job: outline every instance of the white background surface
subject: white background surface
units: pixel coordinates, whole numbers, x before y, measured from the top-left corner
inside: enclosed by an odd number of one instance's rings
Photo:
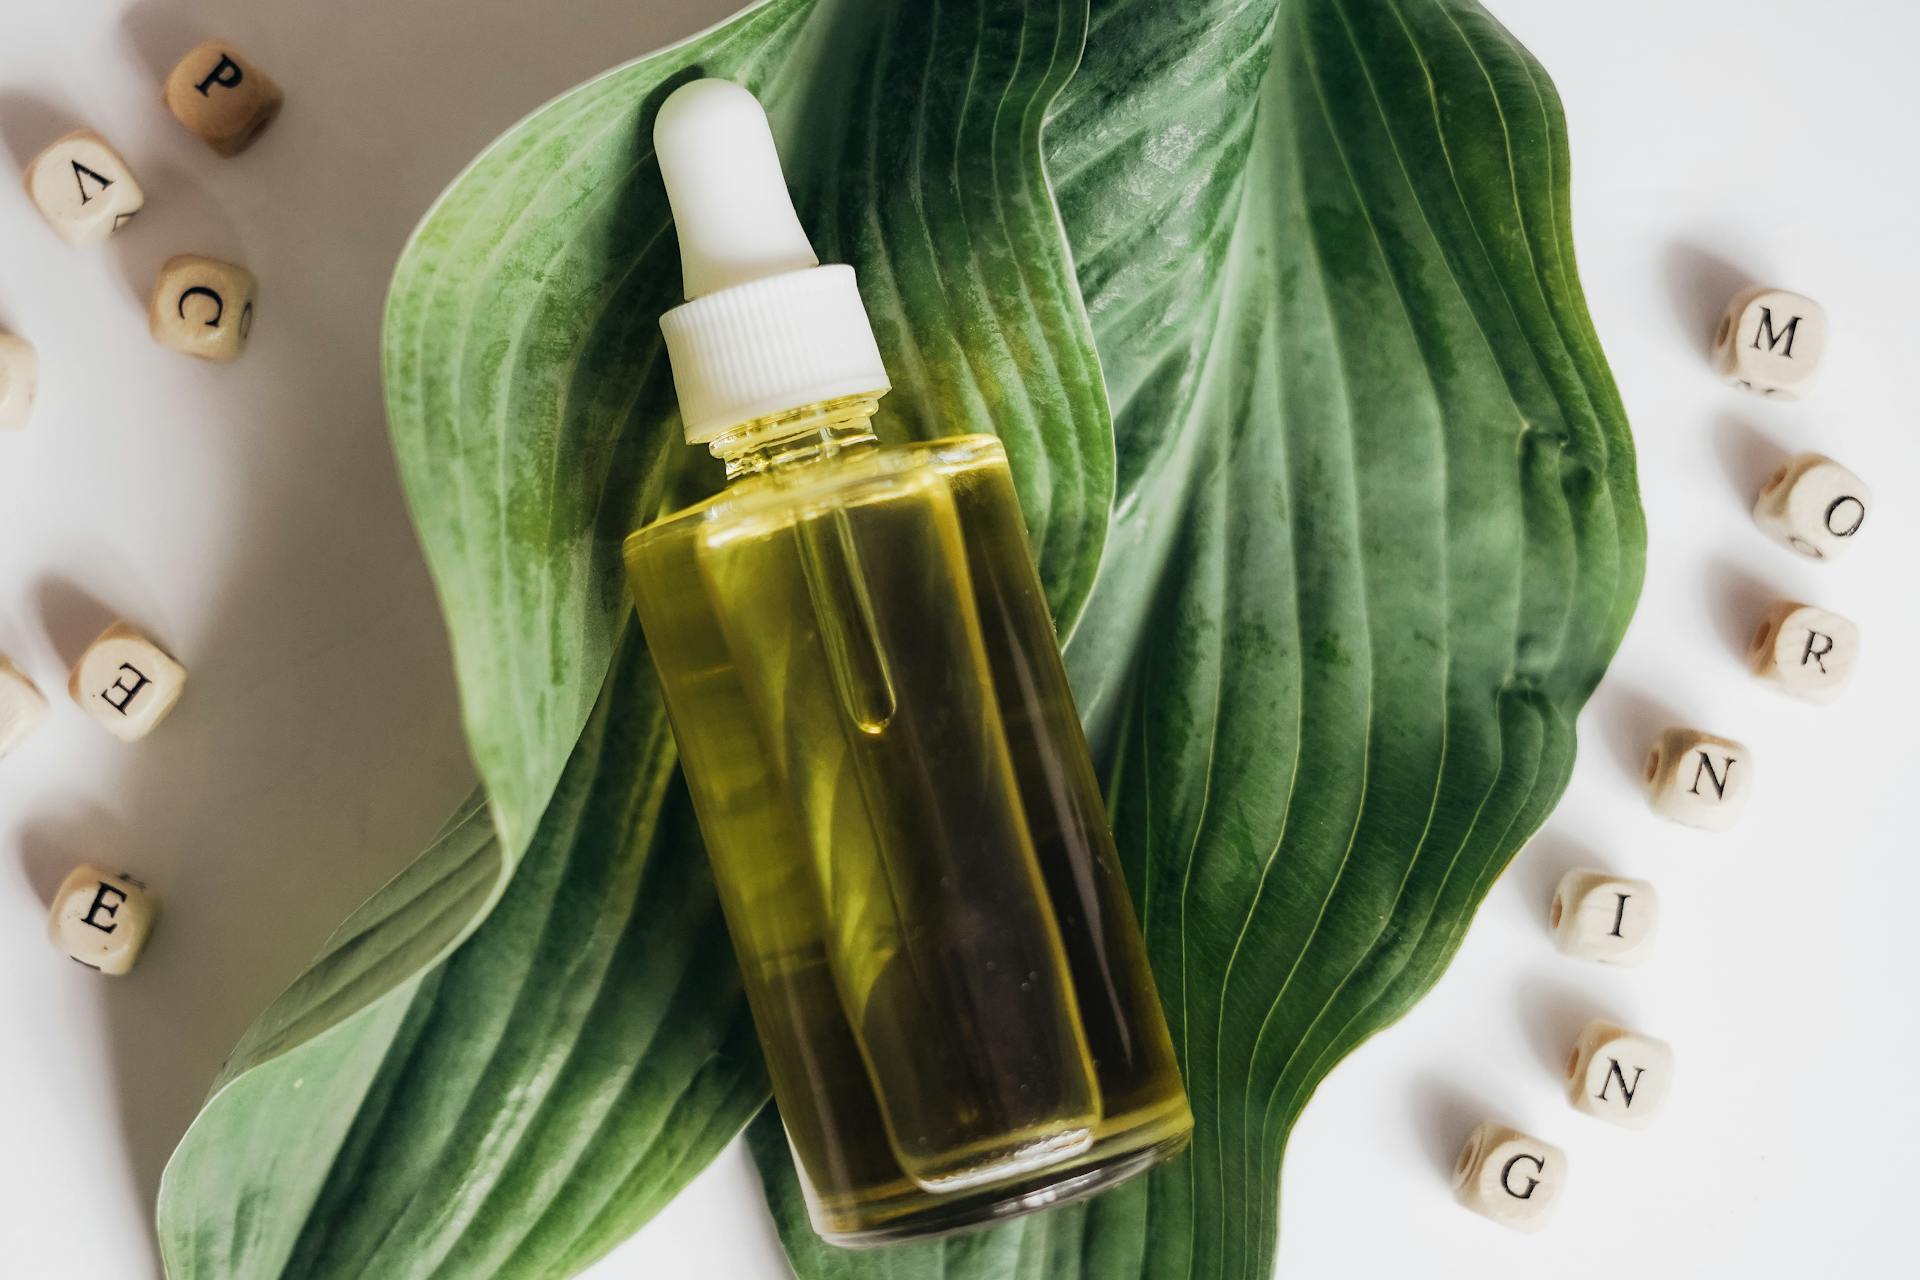
[[[1620,659],[1582,721],[1583,754],[1565,804],[1495,890],[1452,970],[1413,1015],[1360,1050],[1321,1090],[1294,1135],[1284,1193],[1282,1275],[1685,1276],[1914,1275],[1909,1203],[1920,1130],[1913,744],[1920,704],[1912,325],[1920,180],[1913,150],[1920,9],[1890,0],[1490,1],[1556,77],[1572,122],[1576,235],[1589,299],[1634,422],[1651,535],[1646,593]],[[377,388],[377,324],[389,267],[418,214],[473,153],[530,107],[607,66],[703,25],[729,6],[709,0],[333,0],[329,3],[0,0],[0,148],[14,163],[82,121],[117,142],[148,189],[148,210],[108,247],[76,252],[58,242],[11,183],[0,182],[0,324],[30,336],[43,356],[43,399],[27,432],[0,438],[0,644],[56,699],[51,722],[0,770],[0,1272],[33,1280],[138,1280],[155,1275],[149,1206],[161,1166],[227,1049],[341,917],[416,852],[470,784],[439,619],[394,480]],[[1835,330],[1822,385],[1802,405],[1769,404],[1714,382],[1703,349],[1721,301],[1750,278],[1810,292],[1828,305]],[[594,1277],[786,1276],[738,1146]],[[114,614],[150,630],[190,668],[188,697],[156,739],[122,748],[63,701],[66,661]],[[133,978],[106,982],[57,957],[43,942],[43,901],[70,863],[89,858],[137,870],[165,895],[164,927]],[[1574,1172],[1557,1220],[1542,1237],[1509,1236],[1452,1205],[1444,1176],[1462,1136],[1483,1114],[1507,1120],[1565,1146]],[[223,162],[158,106],[159,76],[193,41],[218,31],[242,44],[289,89],[288,111],[253,153]],[[144,332],[143,299],[159,261],[182,250],[233,257],[262,277],[259,324],[239,365],[206,367],[155,347]],[[1651,818],[1632,779],[1645,743],[1669,720],[1736,736],[1757,752],[1760,786],[1742,826],[1726,836],[1694,833]],[[1814,566],[1764,541],[1745,515],[1752,491],[1788,449],[1829,451],[1870,480],[1879,501],[1849,560]],[[1566,1045],[1595,1012],[1670,1039],[1679,1053],[1677,1095],[1655,1129],[1628,1134],[1571,1112],[1557,1084]],[[1558,873],[1582,862],[1654,879],[1666,899],[1666,936],[1645,969],[1609,971],[1552,952],[1542,922]],[[1867,656],[1839,706],[1798,705],[1753,683],[1736,658],[1754,621],[1775,596],[1800,596],[1858,620]]]

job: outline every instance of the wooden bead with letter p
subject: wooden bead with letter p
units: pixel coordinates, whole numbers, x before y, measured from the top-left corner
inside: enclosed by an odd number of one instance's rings
[[[284,98],[277,84],[231,44],[212,39],[193,48],[172,71],[165,84],[164,100],[171,113],[219,154],[233,157],[248,148],[277,116]]]
[[[1636,1034],[1601,1020],[1593,1021],[1583,1030],[1571,1052],[1567,1068],[1568,1097],[1577,1110],[1632,1129],[1647,1125],[1663,1106],[1672,1084],[1673,1056],[1670,1046],[1652,1037]]]
[[[1646,881],[1615,877],[1599,870],[1577,868],[1566,872],[1556,890],[1550,911],[1550,926],[1555,946],[1565,954],[1621,965],[1639,964],[1650,950],[1658,925],[1658,899],[1652,885]]]
[[[1753,766],[1748,750],[1738,742],[1690,729],[1666,729],[1648,753],[1644,774],[1654,811],[1671,820],[1704,829],[1723,830],[1732,826],[1744,808],[1752,784]]]
[[[1803,452],[1775,471],[1757,497],[1752,513],[1759,527],[1802,555],[1815,560],[1832,558],[1848,548],[1864,523],[1872,500],[1869,488],[1850,470],[1824,455]]]
[[[1783,600],[1772,607],[1756,633],[1748,655],[1751,667],[1760,679],[1800,698],[1821,703],[1832,701],[1848,681],[1857,660],[1860,646],[1859,629],[1846,618],[1804,603]]]
[[[1567,1168],[1565,1155],[1559,1148],[1502,1125],[1486,1121],[1475,1128],[1463,1148],[1454,1169],[1453,1184],[1457,1201],[1493,1221],[1520,1230],[1533,1231],[1543,1224],[1564,1186]]]
[[[155,340],[170,348],[203,359],[226,362],[237,358],[245,349],[252,329],[257,285],[254,276],[245,268],[208,257],[188,254],[171,257],[163,265],[155,285],[149,312],[149,328]]]
[[[74,667],[69,681],[70,696],[113,736],[129,743],[147,735],[167,716],[183,692],[186,672],[178,662],[125,622],[115,622],[91,644]]]
[[[1793,399],[1802,396],[1818,371],[1827,339],[1827,319],[1823,308],[1811,298],[1782,290],[1754,287],[1737,294],[1728,304],[1715,335],[1712,351],[1714,365],[1724,380],[1766,396]]]
[[[150,934],[155,914],[155,901],[143,884],[123,874],[111,874],[90,865],[81,865],[68,875],[56,893],[49,921],[49,938],[56,947],[80,963],[107,975],[124,975],[131,970]]]

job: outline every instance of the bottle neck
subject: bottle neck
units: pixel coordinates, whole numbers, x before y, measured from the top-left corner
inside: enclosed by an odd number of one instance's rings
[[[829,460],[846,453],[870,450],[877,442],[870,420],[877,409],[878,395],[856,395],[813,404],[746,422],[713,439],[709,444],[711,454],[724,463],[726,482]]]

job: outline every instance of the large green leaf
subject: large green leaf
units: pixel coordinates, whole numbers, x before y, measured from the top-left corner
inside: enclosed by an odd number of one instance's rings
[[[1084,64],[1051,126],[1070,238],[1084,248],[1080,271],[1114,397],[1122,494],[1109,544],[1138,554],[1108,561],[1069,655],[1089,704],[1114,733],[1109,796],[1199,1122],[1189,1156],[1099,1200],[951,1241],[858,1255],[824,1247],[808,1230],[775,1116],[752,1133],[785,1242],[804,1280],[1123,1280],[1130,1277],[1266,1277],[1273,1271],[1280,1162],[1288,1132],[1314,1086],[1340,1057],[1405,1011],[1436,979],[1490,883],[1561,795],[1574,755],[1573,719],[1618,642],[1638,591],[1644,543],[1628,433],[1573,276],[1564,123],[1547,79],[1521,47],[1471,0],[1287,0],[1201,15],[1193,7],[1114,3],[1098,9]],[[1127,680],[1082,648],[1123,642],[1138,653]],[[1145,212],[1114,213],[1114,188],[1145,195]],[[1136,122],[1135,130],[1104,138],[1088,116]]]
[[[1493,876],[1557,797],[1572,755],[1572,717],[1616,643],[1637,588],[1642,538],[1624,422],[1572,277],[1564,134],[1546,78],[1497,26],[1465,0],[1311,0],[1103,5],[769,0],[718,29],[575,90],[506,135],[448,192],[402,258],[386,326],[389,403],[402,473],[452,632],[464,710],[485,789],[425,856],[350,920],[237,1049],[162,1181],[161,1247],[174,1277],[567,1275],[644,1221],[739,1128],[765,1091],[644,651],[626,624],[618,536],[706,476],[678,447],[653,318],[677,297],[677,263],[644,131],[660,96],[686,75],[729,74],[769,101],[803,213],[824,256],[855,262],[897,383],[885,430],[919,436],[991,428],[1006,438],[1083,707],[1109,770],[1113,809],[1200,1120],[1191,1155],[1111,1196],[956,1243],[855,1256],[821,1248],[806,1232],[772,1120],[755,1128],[775,1207],[802,1276],[1255,1276],[1270,1269],[1279,1157],[1292,1118],[1331,1063],[1430,986]]]

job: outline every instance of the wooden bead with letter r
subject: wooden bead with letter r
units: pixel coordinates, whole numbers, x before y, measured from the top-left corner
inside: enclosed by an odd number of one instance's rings
[[[1850,677],[1859,655],[1860,639],[1858,627],[1842,616],[1802,603],[1783,600],[1772,607],[1757,631],[1749,651],[1749,662],[1756,675],[1779,689],[1809,701],[1825,703],[1835,699]]]
[[[1723,830],[1732,826],[1745,806],[1752,785],[1753,765],[1748,750],[1738,742],[1690,729],[1674,728],[1666,730],[1651,748],[1645,764],[1645,779],[1654,811],[1674,821],[1704,829]]]
[[[209,257],[188,254],[175,256],[163,264],[154,288],[149,313],[150,334],[163,345],[192,356],[215,361],[228,361],[238,358],[248,344],[253,324],[257,286],[254,276],[244,268]]]
[[[1567,1164],[1561,1149],[1498,1123],[1486,1122],[1476,1127],[1463,1148],[1454,1168],[1453,1185],[1457,1201],[1493,1221],[1518,1230],[1533,1231],[1543,1224],[1565,1184]]]

